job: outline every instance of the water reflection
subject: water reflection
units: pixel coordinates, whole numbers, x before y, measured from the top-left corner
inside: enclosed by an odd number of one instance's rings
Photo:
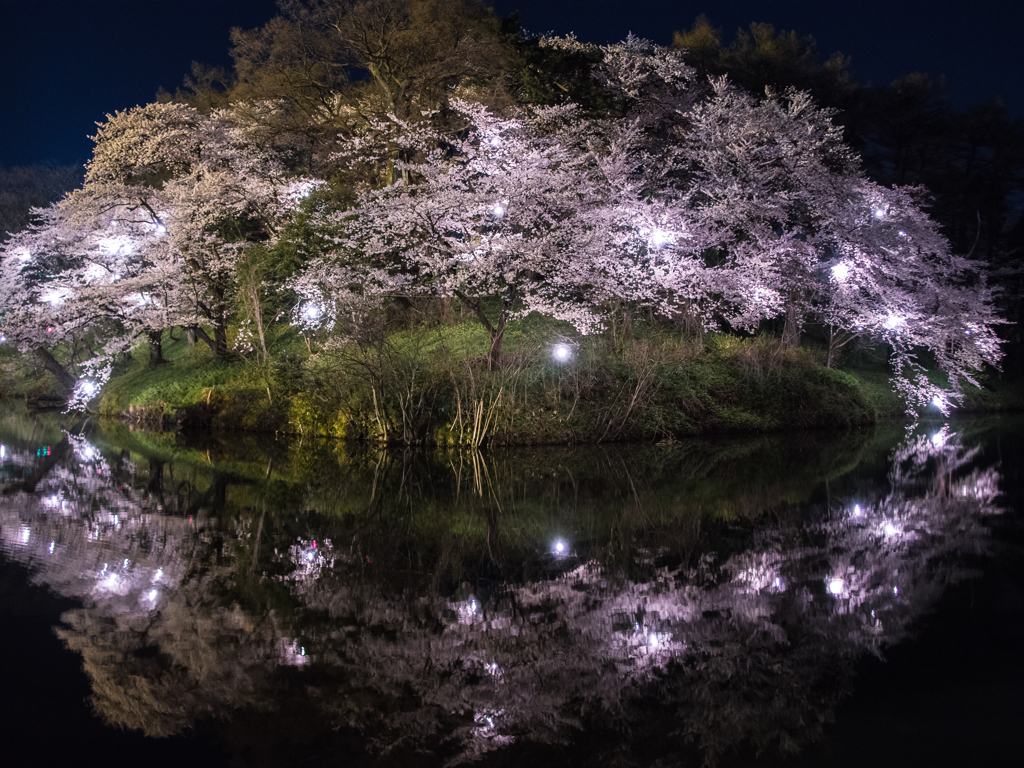
[[[964,559],[989,547],[985,516],[998,513],[998,467],[984,462],[978,443],[947,427],[913,435],[896,444],[885,435],[687,444],[578,451],[513,452],[495,455],[347,454],[344,445],[179,445],[174,437],[130,433],[120,428],[49,436],[52,450],[40,454],[37,436],[4,422],[0,538],[4,555],[30,566],[38,582],[84,606],[64,614],[60,637],[85,660],[96,710],[107,722],[159,736],[174,734],[209,718],[256,718],[287,706],[336,728],[358,733],[374,754],[430,750],[437,763],[459,763],[521,742],[566,743],[582,732],[633,734],[699,749],[710,761],[735,744],[791,749],[815,734],[850,688],[852,661],[901,640],[948,586],[968,574]]]

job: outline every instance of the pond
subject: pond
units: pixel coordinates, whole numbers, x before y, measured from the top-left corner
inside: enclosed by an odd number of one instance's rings
[[[1024,720],[1024,597],[1020,420],[969,420],[839,433],[808,433],[665,443],[477,452],[392,452],[347,444],[247,435],[190,437],[54,416],[31,416],[10,406],[0,420],[0,602],[3,735],[51,764],[140,760],[149,765],[580,765],[820,765],[991,764],[1024,758],[1018,727]]]

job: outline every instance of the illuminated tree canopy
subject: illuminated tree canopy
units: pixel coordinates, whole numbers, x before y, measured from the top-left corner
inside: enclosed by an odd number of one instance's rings
[[[598,332],[616,317],[638,311],[662,318],[686,317],[696,327],[753,331],[768,320],[784,323],[783,341],[795,345],[809,322],[830,330],[829,358],[852,337],[890,344],[897,384],[912,406],[934,404],[946,411],[983,365],[998,363],[997,319],[982,263],[954,253],[922,208],[922,190],[884,187],[867,180],[830,113],[795,89],[754,98],[721,78],[701,86],[679,52],[631,38],[599,49],[570,39],[542,39],[546,48],[585,52],[595,60],[594,77],[620,104],[618,111],[595,116],[572,104],[548,107],[484,106],[446,58],[428,89],[441,111],[416,111],[426,102],[391,92],[386,112],[367,110],[341,134],[332,162],[353,186],[343,204],[306,199],[329,182],[298,175],[289,152],[266,141],[253,116],[286,107],[260,99],[203,114],[182,104],[153,104],[111,116],[100,127],[83,188],[38,214],[39,223],[9,239],[0,255],[4,337],[59,367],[51,350],[71,343],[84,397],[93,394],[112,360],[142,334],[158,345],[163,329],[184,327],[225,356],[240,294],[254,305],[261,332],[260,294],[286,287],[297,295],[293,323],[343,334],[367,309],[413,295],[462,302],[491,334],[490,365],[497,365],[508,320],[536,313],[567,322],[581,335]],[[271,247],[300,210],[318,237],[287,284],[240,284],[238,269],[252,246]],[[930,383],[918,358],[924,350],[949,379],[946,387]],[[399,83],[398,70],[384,67],[381,83]],[[434,90],[449,83],[443,106]],[[79,387],[69,373],[62,383]]]

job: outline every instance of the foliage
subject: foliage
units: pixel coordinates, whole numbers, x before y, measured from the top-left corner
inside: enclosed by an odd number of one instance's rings
[[[670,322],[696,336],[721,329],[739,335],[780,328],[782,346],[766,354],[746,348],[739,367],[773,375],[800,367],[789,353],[808,326],[828,334],[827,368],[854,339],[888,345],[896,384],[912,410],[935,406],[946,412],[981,369],[1000,360],[996,298],[983,262],[954,252],[926,211],[926,194],[917,188],[885,187],[866,178],[832,111],[793,87],[752,96],[721,76],[700,83],[686,53],[634,38],[599,48],[571,38],[505,39],[537,73],[531,105],[517,106],[494,95],[504,53],[490,13],[470,0],[301,0],[262,30],[235,33],[237,80],[198,68],[192,89],[206,111],[169,100],[112,115],[100,126],[83,188],[37,214],[39,223],[13,237],[0,254],[5,336],[54,375],[75,406],[85,406],[123,355],[144,338],[152,365],[162,364],[164,332],[179,328],[219,358],[238,356],[273,408],[275,380],[285,381],[286,397],[302,391],[345,414],[335,432],[372,439],[437,440],[437,424],[457,424],[455,443],[518,433],[513,402],[535,388],[545,353],[536,343],[503,361],[510,323],[542,315],[591,368],[572,385],[574,425],[560,418],[551,439],[685,431],[689,422],[659,400],[666,363],[632,337],[637,324]],[[759,24],[723,53],[752,70],[767,62],[789,78],[815,67],[812,41]],[[486,376],[440,340],[459,312],[473,315],[489,336]],[[843,378],[810,368],[798,390],[821,421],[819,389],[842,402]],[[593,86],[587,105],[543,94],[563,76],[575,82],[586,76]],[[283,375],[275,358],[299,332],[310,359],[302,371]],[[757,417],[721,416],[755,429],[778,423],[768,402]],[[718,38],[705,22],[689,35],[713,54]],[[601,357],[598,333],[611,341],[618,358]],[[368,72],[369,83],[346,85],[347,72]],[[323,141],[331,131],[340,138],[330,153]],[[604,407],[576,409],[589,397]],[[228,106],[213,108],[219,87]]]

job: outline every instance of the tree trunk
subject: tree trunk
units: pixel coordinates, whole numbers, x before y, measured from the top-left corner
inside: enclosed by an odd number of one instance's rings
[[[505,319],[503,315],[497,327],[491,329],[491,345],[488,358],[488,369],[493,370],[497,369],[500,363],[502,345],[505,326]]]
[[[52,355],[49,351],[42,347],[37,347],[34,353],[37,363],[54,376],[64,394],[70,394],[73,390],[76,383],[75,377],[68,372]]]
[[[218,358],[224,357],[229,353],[226,334],[226,328],[221,321],[214,328],[214,343],[213,348],[214,356]]]
[[[787,306],[786,317],[782,340],[784,345],[790,347],[798,347],[800,343],[800,338],[802,326],[802,313],[796,308],[795,304],[792,303]]]
[[[509,308],[514,305],[518,292],[513,288],[509,297],[502,302],[504,307],[499,316],[497,324],[492,323],[485,312],[483,302],[479,297],[470,298],[460,291],[455,291],[455,294],[463,304],[470,307],[490,334],[491,340],[491,345],[488,357],[488,369],[492,370],[498,367],[500,362],[501,350],[504,332],[506,326]]]
[[[162,330],[148,331],[149,351],[149,362],[152,367],[166,362],[162,350]]]

